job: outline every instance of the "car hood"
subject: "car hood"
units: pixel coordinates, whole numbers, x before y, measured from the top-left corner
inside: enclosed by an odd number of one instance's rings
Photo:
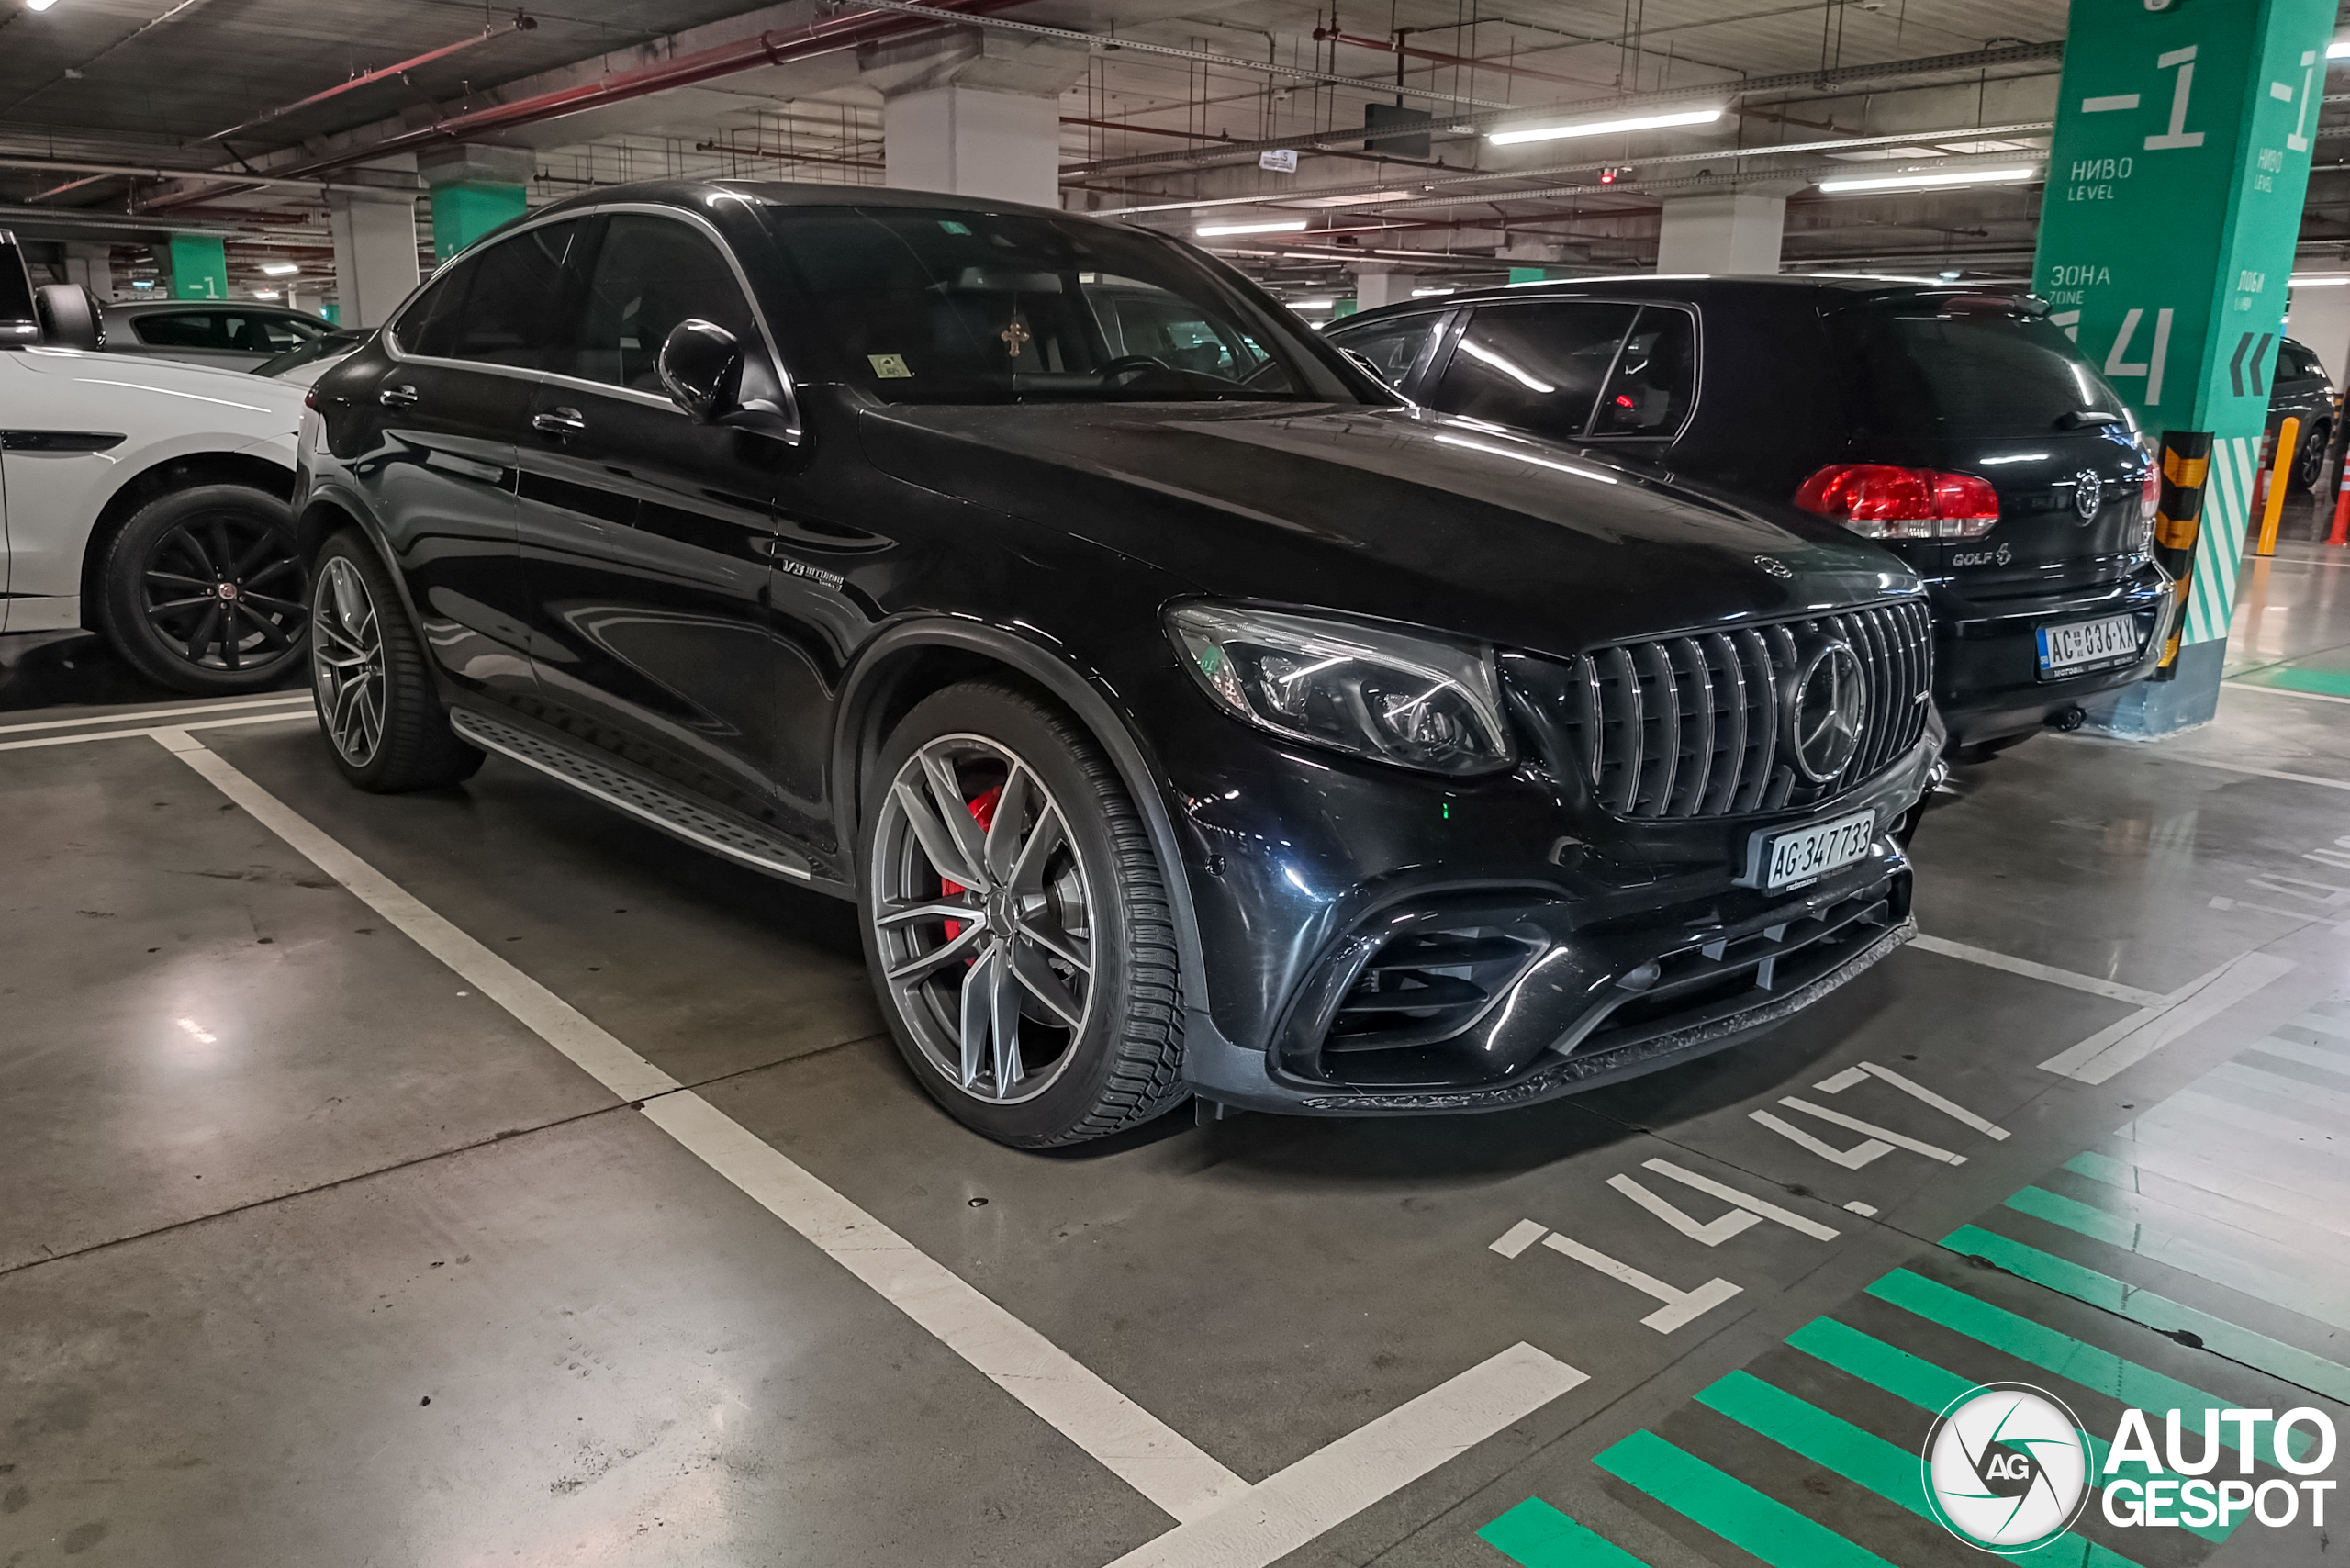
[[[9,361],[35,379],[10,391],[8,401],[27,400],[6,416],[12,420],[32,420],[41,427],[115,431],[140,440],[197,432],[223,439],[291,442],[303,414],[305,391],[237,371],[144,357],[51,348],[12,350]]]
[[[865,412],[860,431],[869,460],[899,478],[1084,537],[1173,574],[1207,593],[1306,605],[1434,626],[1508,644],[1562,654],[1649,635],[1817,612],[1919,591],[1915,577],[1893,556],[1823,525],[1816,534],[1511,431],[1416,409],[1057,404],[1042,406],[896,406]]]

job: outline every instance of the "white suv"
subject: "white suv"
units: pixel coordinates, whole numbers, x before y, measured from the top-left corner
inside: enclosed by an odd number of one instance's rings
[[[103,633],[130,665],[157,683],[204,695],[272,688],[305,657],[308,645],[303,582],[288,507],[305,389],[265,378],[181,363],[91,353],[102,340],[101,316],[84,290],[65,285],[34,290],[13,237],[0,230],[0,634],[84,627]]]

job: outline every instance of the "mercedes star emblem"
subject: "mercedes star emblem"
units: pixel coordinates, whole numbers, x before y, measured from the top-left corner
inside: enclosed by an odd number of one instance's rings
[[[1850,645],[1841,641],[1824,640],[1812,645],[1797,668],[1786,711],[1786,745],[1796,768],[1812,783],[1825,783],[1836,778],[1851,764],[1859,746],[1867,714],[1868,694],[1861,661]]]
[[[1758,554],[1753,558],[1756,565],[1767,575],[1783,579],[1792,578],[1794,574],[1791,568],[1774,555]]]
[[[2104,485],[2099,476],[2091,470],[2082,470],[2076,476],[2073,505],[2080,520],[2085,523],[2093,519],[2102,504]]]

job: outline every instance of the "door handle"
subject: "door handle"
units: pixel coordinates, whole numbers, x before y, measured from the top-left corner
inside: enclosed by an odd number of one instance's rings
[[[588,423],[577,409],[560,407],[533,415],[531,421],[533,430],[558,438],[585,432]]]
[[[419,401],[419,395],[412,386],[399,385],[383,387],[378,391],[377,399],[382,406],[395,408],[406,407]]]

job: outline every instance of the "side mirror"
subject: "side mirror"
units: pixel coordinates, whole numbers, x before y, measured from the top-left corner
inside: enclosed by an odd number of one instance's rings
[[[94,351],[103,348],[106,339],[102,305],[85,286],[72,284],[40,286],[36,291],[36,305],[45,343],[51,346]]]
[[[802,437],[794,397],[789,385],[759,354],[747,353],[733,334],[707,319],[689,318],[678,323],[666,338],[656,357],[656,374],[674,402],[698,423],[727,425],[797,446]]]

